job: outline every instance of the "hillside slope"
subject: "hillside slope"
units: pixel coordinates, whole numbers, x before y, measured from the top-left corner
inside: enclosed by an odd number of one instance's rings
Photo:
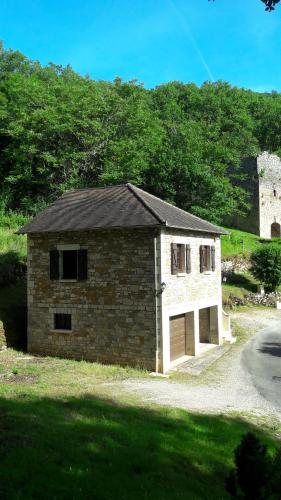
[[[254,251],[262,245],[263,240],[258,236],[254,234],[246,232],[240,230],[226,227],[228,228],[224,228],[229,232],[229,235],[223,235],[221,239],[222,243],[221,247],[222,251],[222,257],[226,257],[239,255],[247,257]]]

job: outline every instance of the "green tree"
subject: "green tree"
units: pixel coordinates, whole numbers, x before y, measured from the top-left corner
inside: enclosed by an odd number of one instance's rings
[[[254,276],[270,290],[275,290],[281,283],[281,246],[276,243],[271,243],[264,246],[255,251],[251,256],[251,271]]]
[[[281,154],[281,96],[278,92],[260,94],[230,86],[227,82],[206,83],[201,86],[172,82],[150,90],[146,89],[137,81],[125,82],[118,78],[113,82],[95,81],[77,74],[70,68],[50,64],[44,68],[37,62],[31,61],[18,52],[6,50],[0,45],[0,194],[2,207],[33,213],[67,189],[101,186],[109,184],[131,182],[185,209],[214,222],[221,223],[225,215],[246,214],[248,209],[248,195],[235,182],[242,177],[240,166],[242,158],[257,155],[262,149]]]

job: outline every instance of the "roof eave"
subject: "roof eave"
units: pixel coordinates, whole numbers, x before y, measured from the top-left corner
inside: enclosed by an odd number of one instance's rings
[[[43,234],[52,233],[57,233],[78,232],[89,231],[104,230],[127,229],[136,229],[140,228],[145,229],[153,229],[162,227],[166,224],[162,224],[158,223],[160,224],[143,225],[125,226],[114,226],[108,227],[110,226],[96,227],[84,228],[76,229],[78,228],[73,229],[69,228],[70,229],[55,229],[33,230],[24,230],[24,232],[21,228],[16,234],[20,235],[27,234],[40,234],[45,233]]]
[[[201,233],[213,234],[222,235],[226,235],[231,234],[223,229],[219,228],[217,229],[219,230],[203,229],[193,228],[189,227],[177,226],[169,224],[165,224],[168,228],[177,229],[188,231],[191,231]]]

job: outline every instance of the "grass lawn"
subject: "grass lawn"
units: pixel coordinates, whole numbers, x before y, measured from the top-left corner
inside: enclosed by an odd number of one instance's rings
[[[0,265],[3,265],[20,261],[25,261],[27,249],[26,248],[26,235],[19,235],[15,234],[19,227],[23,225],[29,219],[22,215],[14,213],[4,214],[0,212]]]
[[[249,256],[251,252],[252,252],[258,248],[262,245],[262,242],[258,235],[230,228],[225,228],[231,234],[227,235],[222,235],[221,239],[222,255],[224,257],[238,255],[242,255]]]
[[[140,371],[90,363],[47,358],[35,358],[9,350],[0,353],[0,373],[10,374],[9,378],[1,379],[0,392],[0,498],[7,499],[55,498],[62,499],[172,499],[221,499],[228,498],[224,490],[224,480],[232,463],[232,453],[242,434],[251,428],[251,424],[238,418],[192,414],[182,410],[145,405],[134,396],[129,396],[122,389],[116,390],[115,382],[129,377],[141,377],[149,375]],[[263,431],[255,429],[271,447],[275,447],[273,436]]]
[[[222,284],[222,291],[223,301],[227,301],[230,295],[236,296],[237,297],[242,298],[250,292],[257,293],[257,287],[258,283],[255,279],[251,274],[252,273],[246,272],[248,273],[239,273],[231,275],[226,282]]]

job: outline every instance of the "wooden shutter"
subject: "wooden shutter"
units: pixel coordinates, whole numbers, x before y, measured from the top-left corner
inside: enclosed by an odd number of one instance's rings
[[[177,255],[177,244],[172,243],[171,246],[171,271],[173,275],[177,274],[178,270]]]
[[[87,280],[88,263],[87,254],[87,250],[85,249],[79,249],[78,252],[78,280]]]
[[[204,247],[202,244],[200,247],[200,273],[203,273],[204,271]]]
[[[186,246],[186,272],[187,274],[191,273],[191,249],[189,244],[187,245]]]
[[[53,280],[58,280],[59,278],[59,251],[56,249],[52,249],[49,254],[50,254],[50,279]]]
[[[215,271],[216,267],[215,260],[215,246],[212,246],[211,249],[211,265],[212,271]]]

